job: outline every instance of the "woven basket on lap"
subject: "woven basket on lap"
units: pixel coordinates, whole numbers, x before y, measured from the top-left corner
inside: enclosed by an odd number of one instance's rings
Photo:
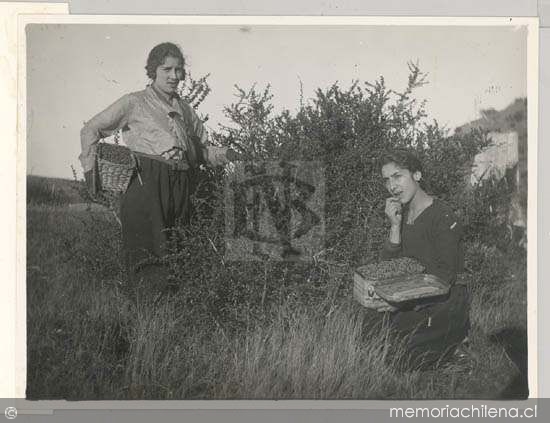
[[[98,171],[100,178],[102,190],[116,192],[125,192],[136,168],[136,159],[129,148],[117,144],[99,143],[97,147],[97,159]]]

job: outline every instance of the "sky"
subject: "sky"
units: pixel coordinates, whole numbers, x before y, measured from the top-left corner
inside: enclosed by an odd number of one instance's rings
[[[527,96],[527,33],[524,27],[502,26],[481,27],[467,26],[246,26],[55,24],[35,24],[27,27],[27,174],[72,178],[71,165],[81,174],[79,132],[84,122],[126,93],[143,89],[148,82],[144,68],[148,52],[159,42],[172,41],[183,47],[187,69],[196,78],[208,74],[212,91],[200,107],[200,113],[209,115],[208,130],[217,130],[220,123],[227,123],[222,109],[236,100],[235,84],[247,90],[254,84],[261,89],[270,83],[276,112],[285,109],[297,111],[301,80],[305,100],[312,98],[317,88],[325,88],[337,81],[346,88],[356,79],[372,82],[383,75],[388,87],[398,91],[406,87],[408,74],[407,61],[417,62],[421,70],[428,73],[429,84],[416,90],[416,98],[427,101],[426,109],[430,118],[451,129],[477,118],[481,110],[489,108],[502,109],[515,99]]]

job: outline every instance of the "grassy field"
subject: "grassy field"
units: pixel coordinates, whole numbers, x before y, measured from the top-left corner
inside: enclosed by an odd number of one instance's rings
[[[526,288],[526,266],[524,257],[511,258],[496,250],[478,245],[469,246],[467,263],[472,273],[470,288],[472,299],[470,343],[464,349],[464,354],[434,371],[401,373],[397,369],[401,358],[399,345],[392,344],[382,315],[366,311],[352,301],[350,289],[340,296],[329,310],[281,302],[272,319],[260,322],[251,321],[242,330],[228,331],[215,322],[193,319],[186,311],[185,299],[178,293],[162,295],[144,290],[132,290],[120,265],[119,249],[120,237],[118,224],[110,212],[83,207],[70,207],[67,201],[49,201],[47,195],[41,200],[36,195],[27,202],[27,282],[28,364],[27,397],[33,399],[354,399],[381,398],[502,398],[521,394],[525,370]]]

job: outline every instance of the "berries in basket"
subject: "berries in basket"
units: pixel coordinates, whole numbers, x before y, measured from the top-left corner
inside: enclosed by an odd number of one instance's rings
[[[136,168],[136,160],[130,149],[124,146],[117,144],[112,144],[103,142],[98,144],[97,149],[97,163],[101,186],[102,190],[117,192],[125,192]]]
[[[407,302],[422,300],[428,298],[443,296],[448,293],[449,287],[443,280],[433,275],[423,273],[425,268],[417,261],[410,258],[399,258],[379,262],[359,267],[354,274],[354,287],[353,294],[355,299],[365,307],[382,311],[392,311]]]

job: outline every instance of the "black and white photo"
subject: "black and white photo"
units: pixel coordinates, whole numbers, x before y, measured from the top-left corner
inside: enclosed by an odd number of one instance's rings
[[[533,19],[401,18],[150,18],[49,17],[27,23],[24,29],[20,138],[25,150],[26,234],[26,395],[27,399],[116,400],[208,400],[523,399],[533,394],[533,356],[526,340],[533,337],[536,283],[528,270],[533,263],[531,185],[535,176],[529,159],[538,146],[533,133],[533,49],[537,35]]]

